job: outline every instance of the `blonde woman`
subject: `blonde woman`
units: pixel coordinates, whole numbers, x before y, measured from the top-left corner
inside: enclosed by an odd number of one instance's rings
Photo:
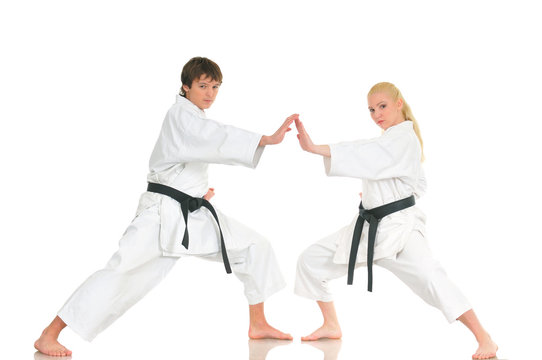
[[[329,281],[348,274],[348,284],[352,284],[355,268],[366,265],[368,273],[368,290],[373,291],[372,267],[373,263],[387,269],[393,273],[426,302],[440,310],[449,322],[460,321],[474,334],[479,346],[472,358],[485,359],[496,356],[497,346],[482,326],[467,300],[455,285],[450,281],[441,265],[432,257],[425,234],[425,216],[415,205],[415,200],[424,194],[426,185],[422,166],[423,156],[423,143],[418,125],[408,105],[400,92],[393,84],[384,82],[374,85],[368,93],[368,106],[372,119],[384,132],[379,138],[346,142],[333,145],[314,145],[302,122],[297,118],[298,139],[302,150],[323,156],[327,175],[359,178],[363,180],[362,201],[359,214],[348,226],[308,247],[299,257],[297,268],[295,290],[296,294],[317,301],[323,315],[324,321],[323,326],[301,340],[316,340],[322,338],[340,338],[342,334],[328,286]]]

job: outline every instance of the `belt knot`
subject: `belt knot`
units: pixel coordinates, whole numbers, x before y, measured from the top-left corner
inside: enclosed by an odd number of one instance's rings
[[[375,218],[375,216],[368,210],[364,208],[360,204],[359,211],[359,216],[369,223],[371,223],[372,218]]]
[[[217,224],[220,235],[220,243],[223,261],[227,273],[232,273],[229,261],[222,231],[216,211],[210,203],[202,198],[194,198],[174,188],[158,183],[148,183],[147,191],[157,193],[168,196],[177,201],[180,205],[185,225],[182,244],[187,250],[189,247],[188,218],[189,213],[200,209],[202,206],[208,209],[211,213]]]
[[[190,198],[188,201],[188,208],[190,212],[193,212],[201,208],[201,207],[203,203],[203,199],[201,198]]]
[[[359,207],[359,216],[356,222],[353,235],[348,266],[348,275],[347,284],[353,284],[353,277],[358,251],[365,220],[369,223],[369,228],[367,250],[368,289],[368,291],[372,291],[372,265],[374,257],[374,251],[376,239],[377,229],[380,220],[386,216],[398,211],[402,210],[415,205],[415,199],[413,195],[412,196],[368,210],[364,208],[361,201]]]

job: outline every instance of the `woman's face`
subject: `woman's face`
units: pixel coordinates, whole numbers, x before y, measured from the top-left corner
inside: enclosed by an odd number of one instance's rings
[[[390,127],[399,124],[405,120],[402,113],[403,100],[399,99],[394,102],[391,97],[385,93],[376,93],[368,96],[368,107],[372,118],[376,124],[384,130],[386,130]]]

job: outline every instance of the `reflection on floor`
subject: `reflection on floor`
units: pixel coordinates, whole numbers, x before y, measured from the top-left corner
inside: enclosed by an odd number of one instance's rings
[[[318,349],[324,353],[324,360],[337,360],[340,349],[342,344],[342,340],[338,339],[322,339],[315,341],[303,341],[302,344],[308,344]]]
[[[249,360],[266,360],[268,354],[274,347],[292,345],[294,341],[269,339],[264,339],[260,340],[248,340],[249,354]],[[337,360],[342,341],[340,340],[323,339],[318,341],[302,342],[302,344],[308,344],[322,351],[324,355],[324,360]],[[34,360],[71,360],[72,356],[62,357],[57,357],[45,355],[39,352],[35,352],[34,356]]]
[[[249,340],[249,360],[265,360],[269,351],[278,346],[291,345],[293,341],[266,339],[260,340]],[[308,344],[318,349],[324,353],[324,360],[337,360],[342,342],[342,340],[324,339],[313,341],[302,342],[302,344]]]
[[[311,346],[323,352],[323,360],[347,360],[357,358],[355,357],[347,356],[344,358],[339,358],[339,354],[342,344],[342,340],[324,339],[316,341],[293,341],[269,339],[264,339],[260,340],[248,340],[249,360],[266,360],[269,352],[276,347],[286,346],[291,347],[292,352],[296,352],[300,347]],[[34,354],[34,360],[71,360],[72,356],[60,357],[48,356],[36,351]],[[490,360],[498,360],[498,358],[493,358]]]

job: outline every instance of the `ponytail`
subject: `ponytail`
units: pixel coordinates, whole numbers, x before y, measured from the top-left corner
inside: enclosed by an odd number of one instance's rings
[[[404,98],[399,90],[394,84],[387,82],[382,82],[373,86],[370,90],[368,96],[378,93],[383,92],[391,96],[394,102],[401,98],[403,104],[402,109],[402,113],[406,121],[412,121],[413,127],[415,133],[418,138],[421,148],[421,161],[423,162],[425,159],[423,148],[423,142],[418,122],[413,115],[410,107]]]

